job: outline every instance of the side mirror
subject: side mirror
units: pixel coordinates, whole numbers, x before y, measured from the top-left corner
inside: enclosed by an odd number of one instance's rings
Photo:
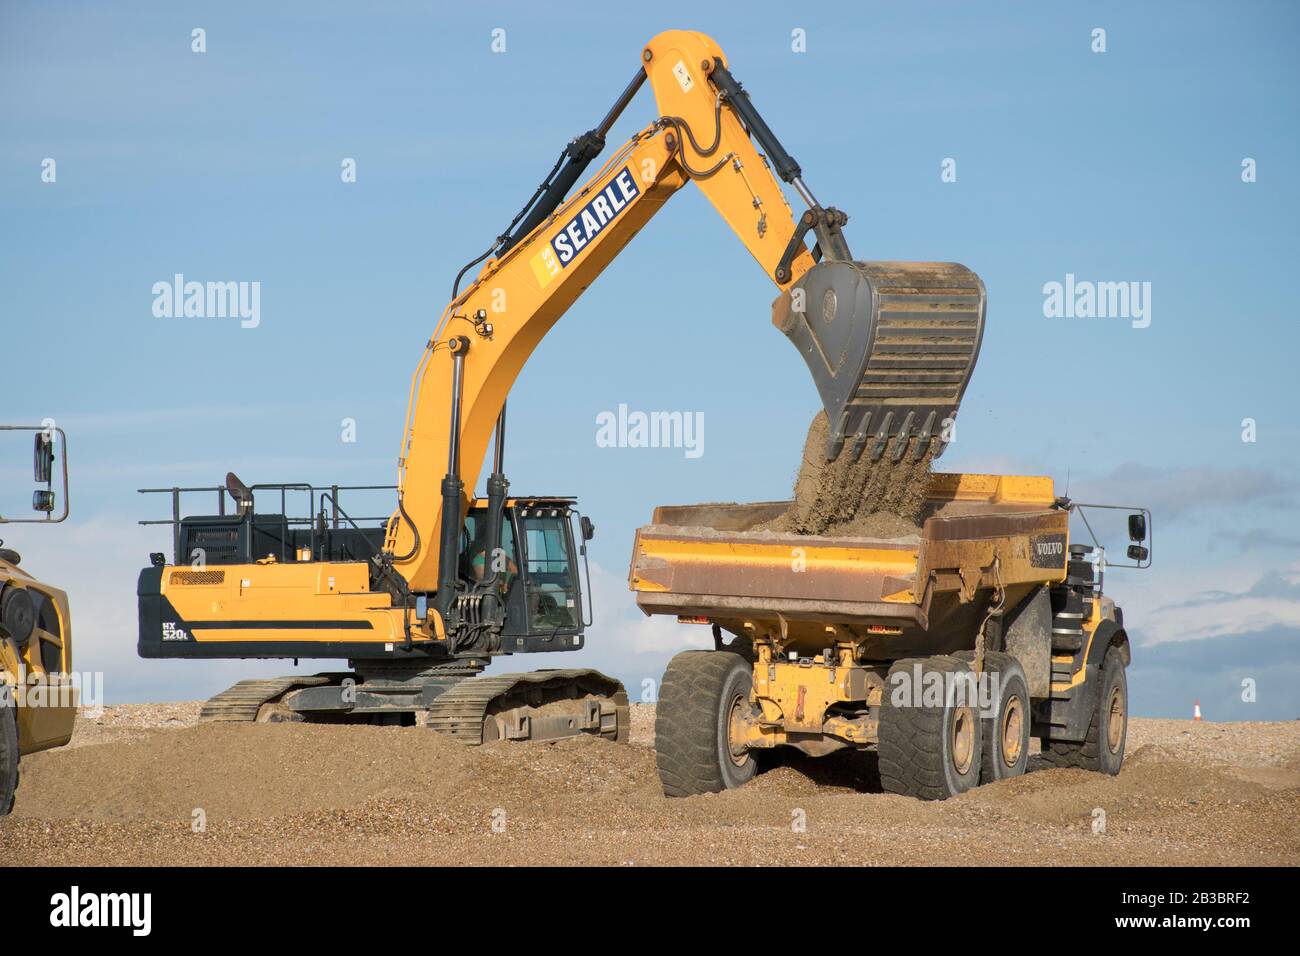
[[[37,490],[33,492],[32,507],[34,511],[40,512],[48,514],[53,512],[55,507],[55,492],[47,490]]]
[[[594,536],[594,523],[585,515],[580,517],[580,523],[581,535],[584,541],[590,541]]]
[[[1145,514],[1140,513],[1129,515],[1128,522],[1128,530],[1130,538],[1133,542],[1141,542],[1145,540],[1147,536],[1147,526]]]
[[[33,465],[34,479],[36,483],[49,483],[52,479],[54,458],[53,439],[51,434],[40,430],[35,435]]]
[[[1143,546],[1137,545],[1130,545],[1127,550],[1127,556],[1129,559],[1139,563],[1146,561],[1149,556],[1149,549]]]

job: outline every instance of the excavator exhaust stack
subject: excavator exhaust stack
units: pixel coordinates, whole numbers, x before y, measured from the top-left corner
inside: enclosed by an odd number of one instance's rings
[[[834,460],[844,451],[857,460],[864,452],[877,461],[887,450],[896,462],[910,449],[916,459],[923,458],[933,442],[936,457],[947,443],[955,416],[977,359],[984,328],[986,301],[984,285],[976,274],[957,263],[862,262],[825,260],[808,271],[773,303],[773,323],[793,342],[809,367],[829,419],[826,459]]]

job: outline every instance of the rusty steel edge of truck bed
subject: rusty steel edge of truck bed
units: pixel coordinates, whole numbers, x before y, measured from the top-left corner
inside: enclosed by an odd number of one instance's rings
[[[743,619],[755,627],[773,625],[788,637],[801,629],[814,638],[832,624],[862,637],[897,630],[922,634],[961,606],[970,604],[978,591],[1002,587],[1011,606],[1040,584],[1065,579],[1068,512],[1057,506],[1050,477],[938,474],[932,476],[923,523],[915,534],[894,538],[807,536],[750,529],[783,514],[789,502],[657,507],[651,524],[637,530],[628,582],[643,612],[692,618]]]

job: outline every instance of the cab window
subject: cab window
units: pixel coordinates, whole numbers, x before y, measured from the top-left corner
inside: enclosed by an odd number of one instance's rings
[[[521,522],[524,539],[525,572],[527,577],[528,610],[530,631],[535,633],[576,630],[579,625],[579,602],[574,569],[570,562],[569,526],[566,517],[558,516],[526,516]]]
[[[463,579],[470,582],[478,582],[495,572],[499,589],[505,593],[513,583],[518,574],[515,550],[514,532],[509,520],[503,521],[500,550],[490,551],[486,539],[487,525],[486,514],[472,512],[467,516],[462,535],[460,572]]]

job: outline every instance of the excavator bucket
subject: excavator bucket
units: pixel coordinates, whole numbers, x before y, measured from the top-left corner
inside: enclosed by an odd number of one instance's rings
[[[865,452],[875,461],[888,452],[896,462],[910,449],[918,460],[934,445],[936,457],[949,440],[951,426],[977,358],[984,327],[986,297],[980,278],[961,264],[941,263],[821,261],[784,292],[773,304],[773,323],[795,344],[811,371],[828,417],[827,460],[846,452],[856,460]]]

